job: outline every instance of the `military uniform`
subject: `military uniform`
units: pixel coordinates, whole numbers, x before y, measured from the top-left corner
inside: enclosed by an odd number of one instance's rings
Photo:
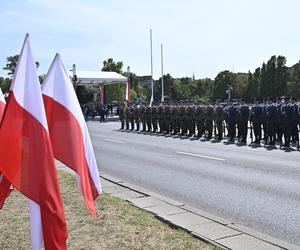
[[[267,125],[268,137],[266,140],[266,144],[273,145],[275,145],[275,138],[276,132],[275,127],[277,116],[277,109],[276,104],[272,103],[270,103],[266,106],[267,120]]]
[[[130,110],[129,113],[129,121],[131,126],[131,130],[134,130],[134,107],[132,106],[128,109]]]
[[[195,109],[195,120],[197,128],[197,137],[200,138],[201,138],[204,132],[205,128],[205,117],[204,106],[202,105],[197,105]]]
[[[151,132],[152,128],[151,123],[151,107],[149,106],[148,105],[145,109],[145,118],[147,126],[147,132]]]
[[[125,119],[124,107],[122,106],[120,106],[119,109],[119,117],[121,124],[121,129],[124,129]]]
[[[182,137],[184,134],[185,136],[187,132],[186,121],[186,117],[185,106],[183,105],[179,107],[179,120],[181,133]]]
[[[213,128],[214,113],[214,109],[212,105],[211,106],[210,104],[205,107],[205,122],[206,136],[209,140],[210,139],[212,138]]]
[[[235,135],[236,137],[236,133],[237,115],[237,110],[235,106],[234,105],[230,105],[227,110],[228,122],[228,133],[229,141],[234,141]]]
[[[125,118],[126,130],[129,130],[129,126],[130,116],[130,111],[128,106],[126,105],[124,108]]]
[[[136,131],[139,131],[140,129],[140,110],[138,106],[137,105],[134,109],[134,120],[136,124]]]
[[[163,105],[162,107],[161,105],[157,107],[157,118],[159,126],[159,131],[157,132],[162,133],[163,133],[164,129],[164,125],[163,122],[164,124],[163,109]]]
[[[163,112],[163,118],[164,116],[163,122],[164,132],[167,134],[171,133],[170,132],[170,123],[171,119],[170,114],[170,105],[169,107],[168,105],[164,107]]]
[[[175,136],[178,132],[177,119],[177,115],[178,111],[176,106],[172,106],[170,107],[170,111],[171,127],[171,133],[172,131]]]
[[[140,108],[139,117],[140,115],[140,120],[142,124],[142,131],[145,132],[146,130],[146,120],[145,109],[146,109],[144,105],[143,104]]]
[[[217,105],[214,110],[215,115],[214,116],[215,121],[217,129],[216,139],[221,140],[223,139],[222,133],[223,135],[223,128],[224,114],[224,110],[222,106],[221,105]]]
[[[152,133],[153,132],[158,132],[158,113],[157,108],[156,106],[152,106],[151,109],[151,121],[153,129]]]
[[[258,102],[251,107],[250,116],[250,123],[254,124],[253,125],[254,137],[254,143],[256,143],[260,144],[260,142],[262,138],[262,131],[261,131],[263,111],[262,112],[262,107]]]
[[[248,127],[249,113],[250,112],[249,107],[248,105],[243,104],[239,106],[238,113],[238,128],[239,142],[246,143],[247,135],[248,131]]]
[[[186,112],[187,126],[188,132],[189,130],[188,136],[190,137],[194,135],[195,133],[195,110],[193,106],[192,105],[188,105],[186,108]]]

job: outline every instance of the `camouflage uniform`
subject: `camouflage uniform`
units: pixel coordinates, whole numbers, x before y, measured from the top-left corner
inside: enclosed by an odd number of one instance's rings
[[[129,119],[130,113],[129,115],[130,112],[129,107],[126,105],[124,108],[125,118],[126,130],[129,130]]]
[[[158,113],[157,108],[156,106],[152,106],[151,109],[151,122],[153,127],[153,131],[151,132],[157,132],[158,130]]]
[[[134,110],[134,120],[136,124],[136,131],[139,131],[140,129],[140,111],[139,107],[135,107]]]
[[[125,115],[124,111],[124,107],[122,106],[120,106],[119,109],[119,118],[121,122],[121,129],[124,129]]]
[[[221,105],[217,105],[214,110],[215,116],[214,114],[215,125],[217,129],[217,134],[215,134],[215,135],[218,140],[222,140],[223,136],[222,137],[223,132],[223,128],[224,114],[224,110],[222,106]]]
[[[186,115],[185,106],[183,105],[179,107],[179,114],[178,112],[180,127],[181,131],[181,135],[186,135],[187,131],[186,122]]]
[[[205,108],[205,128],[207,132],[207,138],[210,139],[212,138],[213,126],[214,114],[214,110],[212,105],[207,105]]]
[[[163,121],[164,119],[163,108],[164,110],[163,105],[162,107],[161,105],[157,107],[157,118],[159,126],[160,130],[159,128],[159,133],[162,133],[164,131],[164,127],[163,122],[165,121]]]
[[[129,115],[129,119],[131,126],[131,130],[134,130],[134,107],[132,107],[134,106],[130,107]]]
[[[186,110],[187,122],[187,127],[189,131],[189,134],[188,134],[190,137],[194,135],[195,133],[195,110],[193,106],[192,105],[188,105],[190,106],[187,106]]]
[[[140,115],[140,120],[142,124],[142,131],[145,132],[146,130],[146,120],[145,109],[146,109],[144,105],[143,104],[140,108],[139,117]]]
[[[199,139],[203,135],[205,128],[204,123],[205,119],[204,112],[204,106],[202,105],[198,105],[197,107],[196,105],[195,112],[195,120],[197,128],[197,136]]]
[[[147,132],[151,132],[152,128],[151,123],[151,107],[149,106],[148,105],[145,109],[145,118],[147,126]]]

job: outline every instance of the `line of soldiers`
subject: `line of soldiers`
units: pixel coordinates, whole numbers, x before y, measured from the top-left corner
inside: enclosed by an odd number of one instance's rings
[[[121,129],[132,130],[147,132],[169,134],[210,139],[214,138],[217,140],[222,140],[226,134],[229,141],[233,142],[237,136],[239,143],[246,143],[250,125],[250,131],[251,143],[260,144],[261,140],[264,140],[266,145],[275,145],[276,140],[281,146],[290,147],[291,142],[296,143],[299,149],[299,141],[298,128],[300,120],[300,105],[297,104],[295,98],[288,98],[282,97],[275,102],[270,98],[261,102],[257,98],[252,105],[246,104],[243,99],[238,103],[229,102],[225,103],[218,102],[214,104],[195,104],[190,102],[186,103],[170,103],[162,105],[143,106],[145,105],[131,106],[125,104],[119,108],[119,116],[121,123]]]

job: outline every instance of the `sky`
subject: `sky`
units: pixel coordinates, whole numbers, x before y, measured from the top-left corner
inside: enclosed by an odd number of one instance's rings
[[[150,75],[151,70],[150,61],[150,27],[153,35],[153,71],[155,80],[161,76],[160,47],[163,43],[164,65],[164,73],[169,73],[174,77],[190,77],[194,74],[196,79],[208,77],[213,78],[222,70],[230,70],[236,72],[244,72],[253,71],[273,55],[286,55],[288,67],[300,61],[300,0],[184,0],[69,0],[0,0],[0,76],[6,76],[7,72],[2,70],[6,62],[6,57],[19,53],[26,33],[30,33],[31,45],[35,59],[40,62],[39,74],[46,73],[56,52],[60,53],[66,68],[71,70],[72,64],[76,64],[77,70],[101,70],[104,60],[111,57],[116,61],[123,61],[123,70],[130,66],[132,72],[140,76],[145,75]]]

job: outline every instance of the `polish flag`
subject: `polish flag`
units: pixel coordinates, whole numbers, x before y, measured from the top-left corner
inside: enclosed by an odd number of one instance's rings
[[[46,249],[66,249],[67,230],[57,177],[53,154],[47,124],[39,81],[37,75],[35,62],[33,58],[30,46],[29,36],[27,33],[22,49],[12,83],[6,108],[2,121],[0,132],[0,151],[2,154],[0,158],[0,170],[10,183],[23,194],[29,198],[30,218],[32,245],[32,249],[41,249],[44,245]]]
[[[11,185],[7,179],[0,173],[0,209],[2,208],[4,204],[6,199],[12,190]],[[4,96],[1,89],[0,87],[0,124],[1,122],[4,111],[6,103]]]
[[[93,148],[85,120],[72,83],[64,67],[59,54],[56,54],[45,79],[42,85],[42,91],[46,114],[54,156],[70,168],[76,172],[78,185],[83,195],[87,209],[94,219],[96,217],[96,213],[94,205],[94,201],[102,191],[98,170]]]

